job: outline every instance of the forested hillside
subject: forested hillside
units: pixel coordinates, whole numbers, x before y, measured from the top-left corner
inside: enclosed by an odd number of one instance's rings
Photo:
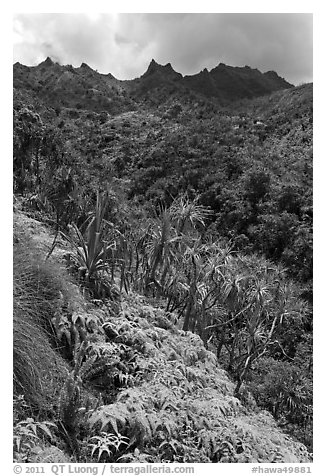
[[[79,69],[60,65],[48,59],[35,68],[14,64],[14,183],[15,205],[14,251],[14,418],[14,448],[16,461],[73,461],[282,462],[309,461],[312,445],[312,84],[293,87],[275,73],[223,66],[184,78],[169,65],[162,66],[152,61],[145,75],[131,81],[119,81],[111,75],[99,74],[83,63]]]

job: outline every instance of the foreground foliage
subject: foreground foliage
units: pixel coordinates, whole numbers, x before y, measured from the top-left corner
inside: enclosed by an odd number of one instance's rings
[[[42,399],[42,392],[36,388],[31,398],[28,393],[29,375],[21,381],[16,393],[25,395],[27,406],[16,405],[18,417],[15,433],[19,438],[22,428],[33,426],[44,430],[41,441],[36,430],[35,438],[25,432],[28,444],[16,451],[16,461],[60,461],[71,458],[76,461],[153,462],[252,462],[259,461],[290,462],[309,461],[309,456],[306,449],[283,434],[267,412],[263,412],[253,403],[246,407],[234,395],[235,386],[218,364],[216,356],[206,348],[198,335],[182,330],[182,322],[177,314],[152,305],[155,301],[130,291],[122,294],[119,307],[111,301],[87,303],[77,290],[69,296],[68,291],[72,285],[55,258],[51,262],[39,261],[38,267],[32,268],[31,263],[41,251],[31,250],[31,258],[19,262],[20,271],[27,269],[42,288],[26,290],[27,281],[23,287],[30,297],[39,296],[35,303],[36,309],[41,309],[45,303],[40,292],[47,281],[50,287],[47,296],[51,296],[49,313],[40,315],[40,322],[31,325],[50,326],[42,345],[63,361],[62,367],[52,366],[43,358],[45,349],[36,346],[30,356],[31,366],[39,375],[39,389],[47,390],[46,383],[52,380],[58,396],[50,401]],[[57,312],[72,325],[66,329],[71,339],[50,324],[58,321]],[[22,231],[14,254],[19,258],[19,247],[25,248]],[[17,352],[27,344],[23,338],[14,346]],[[50,284],[57,282],[54,276],[61,276],[61,284],[57,289]],[[25,305],[22,301],[19,315],[24,315]],[[24,328],[25,320],[21,318],[20,327]],[[41,420],[35,420],[36,415],[41,415]],[[69,301],[64,305],[64,295]],[[18,303],[21,291],[17,291]],[[40,271],[44,277],[40,282]]]

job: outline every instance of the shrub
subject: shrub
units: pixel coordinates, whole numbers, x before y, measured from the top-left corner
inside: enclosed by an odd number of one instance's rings
[[[299,439],[312,451],[312,378],[303,367],[302,363],[281,361],[274,360],[273,358],[263,358],[257,362],[252,372],[250,381],[247,387],[252,393],[260,407],[262,407],[270,411],[286,431]]]

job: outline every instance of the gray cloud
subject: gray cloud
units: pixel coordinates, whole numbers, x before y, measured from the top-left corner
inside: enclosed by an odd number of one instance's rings
[[[274,70],[294,84],[312,81],[312,14],[193,14],[189,13],[173,14],[158,14],[104,14],[98,15],[76,14],[16,14],[14,21],[14,60],[33,66],[43,60],[48,55],[62,63],[77,66],[84,62],[104,73],[110,72],[120,79],[130,79],[141,75],[146,69],[151,58],[163,64],[171,62],[174,68],[183,74],[193,74],[206,67],[210,70],[220,62],[236,66],[250,65],[263,71]]]

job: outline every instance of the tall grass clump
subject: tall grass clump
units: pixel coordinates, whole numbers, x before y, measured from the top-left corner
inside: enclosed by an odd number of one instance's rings
[[[64,380],[66,365],[58,352],[55,351],[55,339],[51,332],[51,319],[62,305],[62,295],[69,289],[64,289],[65,283],[59,267],[43,260],[36,251],[32,249],[26,238],[22,238],[14,247],[13,272],[13,366],[14,390],[15,395],[24,395],[26,402],[32,406],[40,409],[51,406],[50,402],[54,399]]]

